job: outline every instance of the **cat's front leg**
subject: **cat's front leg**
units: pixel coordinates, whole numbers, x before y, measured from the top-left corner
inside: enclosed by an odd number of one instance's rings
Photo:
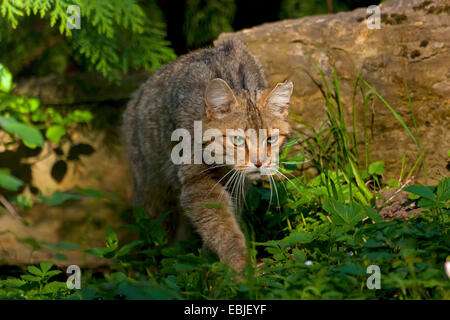
[[[217,253],[221,261],[227,264],[238,272],[242,270],[246,264],[246,255],[247,257],[245,238],[236,221],[232,209],[232,202],[228,192],[215,180],[205,176],[204,178],[186,181],[183,186],[181,196],[181,204],[196,230],[201,236],[206,245],[212,250]]]

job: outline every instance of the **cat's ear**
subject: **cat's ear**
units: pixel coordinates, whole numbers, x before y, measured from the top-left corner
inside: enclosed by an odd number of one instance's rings
[[[288,80],[282,83],[278,83],[275,88],[271,91],[266,99],[265,107],[267,111],[276,116],[284,118],[288,115],[289,104],[290,100],[293,90],[293,85],[292,81]]]
[[[220,119],[231,111],[233,106],[237,105],[237,100],[233,93],[231,89],[225,81],[219,78],[216,78],[211,81],[207,87],[205,92],[206,114],[209,119],[213,118]]]

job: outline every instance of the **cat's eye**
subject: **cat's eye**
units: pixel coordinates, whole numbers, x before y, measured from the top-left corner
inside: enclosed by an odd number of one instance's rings
[[[245,138],[241,136],[231,136],[230,138],[232,143],[236,146],[243,146],[245,143]]]
[[[267,139],[267,143],[269,144],[273,144],[277,142],[278,141],[278,137],[279,136],[275,135],[273,136],[272,136],[268,138]]]

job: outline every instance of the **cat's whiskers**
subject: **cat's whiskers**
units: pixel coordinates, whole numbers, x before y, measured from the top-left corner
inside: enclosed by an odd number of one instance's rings
[[[239,192],[236,196],[235,193],[235,189],[237,186],[237,192],[239,189],[239,183],[242,174],[240,170],[237,170],[238,174],[238,175],[233,183],[232,189],[231,194],[230,192],[232,198],[234,198],[233,200],[239,207]]]
[[[278,192],[275,180],[274,180],[272,175],[269,175],[269,179],[273,180],[272,181],[272,185],[273,184],[277,200],[278,208],[279,211],[280,209],[280,204],[279,199]]]
[[[231,184],[229,194],[232,200],[233,204],[233,205],[236,209],[238,197],[237,196],[235,193],[235,189],[238,182],[240,178],[240,174],[239,170],[237,170],[237,174],[235,178]]]
[[[228,191],[227,186],[234,180],[236,176],[239,172],[239,171],[234,168],[231,168],[233,169],[229,171],[234,173],[232,174],[233,175],[229,178],[223,187],[223,189],[219,195],[218,197],[218,201],[220,201],[222,198],[223,194],[227,193]],[[233,196],[231,195],[230,195],[231,197]],[[220,183],[220,180],[219,181]]]
[[[272,202],[273,191],[272,186],[272,182],[270,178],[268,179],[270,186],[270,194],[269,207],[271,206]]]
[[[277,177],[280,177],[280,180],[279,180],[282,184],[282,185],[284,188],[287,195],[289,193],[283,180],[283,176],[280,175],[278,171],[274,170],[276,171],[274,172]]]
[[[243,201],[243,205],[246,205],[245,192],[244,188],[245,186],[245,175],[243,172],[241,182],[241,195],[242,193],[241,197]]]
[[[290,183],[291,183],[294,188],[299,192],[300,192],[300,191],[296,185],[285,175],[276,168],[273,169],[282,176]]]
[[[209,195],[222,180],[235,170],[233,167],[232,169],[225,174],[224,175],[224,176],[217,181],[208,193],[207,196],[209,196]],[[230,177],[233,177],[234,173],[233,175]],[[229,181],[228,179],[227,184]],[[222,189],[222,191],[221,194],[223,191]]]
[[[240,188],[240,198],[239,196],[240,204],[240,209],[242,210],[246,203],[245,194],[245,173],[243,172],[241,173]],[[242,204],[241,202],[242,200]]]

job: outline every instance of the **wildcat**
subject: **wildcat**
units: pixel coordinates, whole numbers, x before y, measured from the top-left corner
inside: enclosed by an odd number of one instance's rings
[[[123,116],[122,132],[127,155],[131,168],[133,184],[133,200],[135,205],[144,208],[151,217],[156,217],[167,211],[171,211],[167,225],[174,241],[188,237],[191,227],[201,236],[205,248],[216,252],[221,261],[228,264],[239,272],[246,266],[246,242],[235,215],[240,208],[239,204],[252,180],[263,178],[262,169],[276,170],[276,164],[272,160],[278,156],[275,152],[285,141],[290,129],[287,119],[289,102],[293,89],[292,81],[279,82],[271,91],[268,87],[266,78],[260,64],[243,43],[234,40],[221,43],[215,48],[200,49],[185,55],[162,67],[144,83],[131,99]],[[175,165],[170,157],[175,142],[170,139],[175,129],[184,128],[193,134],[194,121],[202,121],[202,130],[215,129],[223,133],[223,139],[220,143],[228,150],[238,149],[245,154],[245,160],[238,164],[194,164],[194,162]],[[226,129],[246,130],[253,129],[257,132],[261,129],[267,130],[267,137],[262,146],[250,142],[248,137],[242,135],[226,136]],[[262,157],[258,148],[266,148]],[[225,153],[214,156],[226,157]],[[220,142],[215,140],[209,144]]]

